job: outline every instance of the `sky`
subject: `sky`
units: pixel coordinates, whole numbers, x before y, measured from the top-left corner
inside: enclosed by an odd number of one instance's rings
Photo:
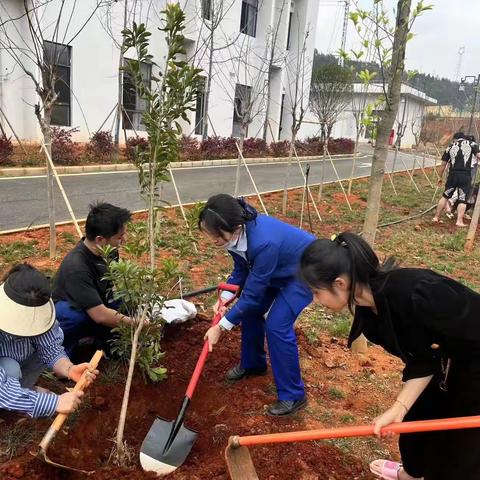
[[[427,12],[417,19],[412,31],[416,36],[408,43],[406,62],[407,69],[449,78],[455,80],[459,56],[459,48],[466,47],[461,62],[460,76],[471,75],[478,75],[480,71],[480,0],[424,0],[424,4],[434,4],[433,10]],[[316,48],[323,53],[336,53],[340,47],[343,22],[344,3],[337,0],[319,0],[319,10],[315,42]],[[355,47],[358,36],[351,21],[348,23],[347,49]],[[394,17],[392,9],[398,3],[392,0],[385,0],[385,5],[391,6],[389,11],[392,21]],[[360,0],[363,9],[370,9],[374,0]],[[412,5],[416,5],[416,0],[412,0]]]

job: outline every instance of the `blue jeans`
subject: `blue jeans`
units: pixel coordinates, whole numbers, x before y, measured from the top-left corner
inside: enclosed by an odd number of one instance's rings
[[[92,320],[85,311],[73,308],[68,301],[58,301],[55,305],[56,313],[56,317],[64,333],[64,342],[63,344],[68,356],[71,358],[80,341],[85,338],[93,338],[98,348],[109,351],[108,341],[112,338],[112,333],[111,328],[97,323]]]
[[[36,353],[35,353],[20,363],[15,360],[7,357],[0,357],[0,367],[4,369],[8,377],[14,378],[20,380],[20,385],[24,388],[31,389],[35,384],[45,367],[38,357]]]

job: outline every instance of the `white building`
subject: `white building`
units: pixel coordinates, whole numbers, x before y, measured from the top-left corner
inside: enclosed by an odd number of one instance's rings
[[[265,117],[265,83],[267,79],[265,60],[274,30],[278,32],[275,53],[275,61],[271,71],[271,97],[269,105],[269,124],[267,142],[284,136],[289,127],[288,109],[284,107],[291,91],[292,75],[287,75],[288,65],[293,65],[295,56],[303,44],[305,32],[310,31],[306,43],[306,83],[304,93],[308,97],[311,66],[314,47],[318,0],[224,0],[226,14],[214,38],[216,50],[212,70],[213,76],[209,110],[209,135],[229,136],[237,130],[234,103],[241,108],[241,95],[257,94],[256,113],[248,129],[248,136],[261,136]],[[91,134],[99,130],[113,130],[119,88],[118,84],[119,50],[124,17],[124,1],[108,1],[109,7],[101,6],[89,20],[98,0],[66,0],[61,21],[57,22],[61,8],[62,0],[53,0],[37,11],[47,54],[53,49],[62,48],[57,67],[62,80],[56,83],[60,96],[53,117],[55,125],[79,129],[73,138],[77,141],[87,141]],[[31,42],[28,22],[23,10],[24,0],[1,0],[0,11],[0,47],[0,107],[20,138],[29,141],[37,141],[42,138],[33,107],[39,103],[32,80],[20,67],[16,58],[21,60],[35,78],[39,78],[38,68],[30,59]],[[193,58],[203,69],[208,70],[208,51],[202,46],[207,34],[206,26],[209,4],[215,5],[221,0],[182,0],[186,16],[187,27],[185,45],[188,58]],[[151,52],[160,67],[167,48],[162,33],[157,29],[161,24],[160,12],[168,0],[138,0],[128,2],[129,6],[136,5],[135,12],[129,12],[128,24],[145,22],[151,33]],[[141,112],[145,106],[127,79],[123,87],[124,125],[127,137],[135,135],[134,130],[141,131]],[[201,133],[203,98],[198,98],[196,111],[191,111],[191,125],[185,125],[184,133]],[[144,65],[145,76],[157,73],[158,68]],[[2,115],[1,123],[10,132]]]
[[[437,100],[429,97],[423,92],[402,83],[401,92],[401,101],[393,129],[394,133],[393,141],[395,141],[400,128],[403,132],[400,146],[409,147],[416,144],[415,136],[419,135],[426,106],[437,105]],[[365,87],[360,84],[354,84],[352,100],[339,117],[333,128],[332,133],[332,138],[356,138],[356,126],[353,112],[362,106],[376,103],[383,94],[383,86],[375,84]],[[299,133],[299,138],[304,138],[320,135],[320,125],[313,112],[309,111]],[[361,134],[359,141],[365,143],[371,139],[371,133],[368,129]],[[380,111],[382,107],[377,107]]]

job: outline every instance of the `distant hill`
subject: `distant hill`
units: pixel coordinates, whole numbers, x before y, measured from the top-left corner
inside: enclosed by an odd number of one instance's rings
[[[471,103],[473,96],[473,89],[472,85],[465,85],[465,92],[459,92],[459,82],[455,82],[448,79],[423,73],[419,73],[407,81],[406,75],[404,81],[413,87],[425,92],[428,96],[437,99],[439,105],[451,105],[458,110],[466,110],[471,108]],[[315,69],[324,64],[333,63],[338,63],[338,59],[333,55],[322,54],[315,50],[313,68]],[[379,65],[373,62],[364,62],[352,61],[348,63],[353,66],[357,72],[366,69],[378,72],[378,79],[380,76],[380,70]]]

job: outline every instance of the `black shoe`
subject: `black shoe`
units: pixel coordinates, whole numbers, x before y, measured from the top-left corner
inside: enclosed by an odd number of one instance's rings
[[[261,369],[254,368],[248,369],[243,368],[238,364],[227,372],[226,379],[230,381],[236,381],[241,379],[247,376],[253,376],[257,375],[258,376],[265,375],[267,371],[267,368]]]
[[[303,398],[295,401],[281,400],[273,404],[268,406],[267,410],[267,414],[271,416],[284,416],[292,414],[303,408],[307,405],[307,400],[305,396]]]

